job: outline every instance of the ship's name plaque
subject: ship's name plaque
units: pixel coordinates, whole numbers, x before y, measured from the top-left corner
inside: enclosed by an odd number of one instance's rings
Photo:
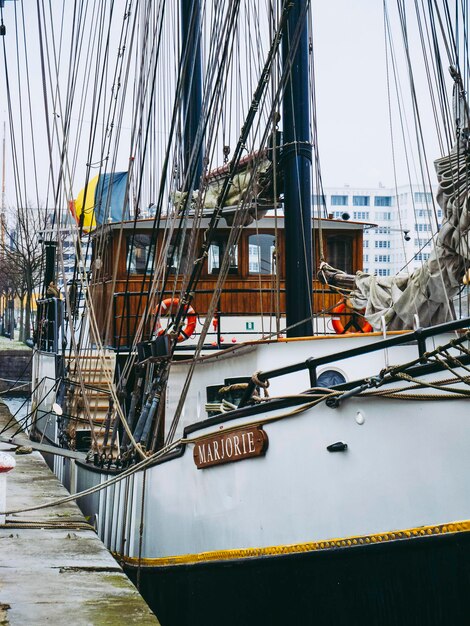
[[[198,469],[203,469],[211,466],[243,460],[252,457],[261,456],[265,454],[268,446],[268,436],[261,426],[251,426],[225,432],[221,432],[211,436],[198,440],[195,444],[193,454],[194,461]]]

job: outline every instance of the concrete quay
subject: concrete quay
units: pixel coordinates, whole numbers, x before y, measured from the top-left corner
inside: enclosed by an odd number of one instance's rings
[[[38,510],[7,515],[5,524],[0,526],[0,625],[5,626],[37,626],[63,624],[76,626],[127,625],[158,626],[159,622],[128,578],[91,528],[74,502]],[[52,473],[39,453],[15,454],[15,447],[10,444],[0,443],[0,450],[14,456],[17,467],[7,474],[6,510],[10,511],[32,507],[65,497],[69,494]],[[0,430],[4,438],[10,436],[16,431],[9,410],[4,404],[0,404]]]

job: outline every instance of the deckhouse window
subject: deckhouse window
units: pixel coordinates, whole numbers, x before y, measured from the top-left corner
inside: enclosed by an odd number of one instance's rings
[[[150,272],[153,268],[153,264],[155,252],[155,240],[149,235],[141,235],[128,236],[127,240],[127,262],[126,266],[128,271],[132,274]]]
[[[226,254],[228,254],[229,267],[228,271],[230,274],[234,274],[238,273],[238,246],[234,245],[228,246],[228,234],[227,237],[220,237],[210,245],[208,256],[208,274],[219,274],[221,268]]]
[[[336,235],[328,237],[327,242],[327,253],[328,263],[334,267],[339,268],[347,273],[353,273],[353,262],[352,255],[353,247],[352,238],[346,236]]]
[[[248,240],[249,258],[249,274],[275,274],[275,239],[273,235],[267,234],[258,234],[256,235],[250,235]]]
[[[182,240],[181,236],[173,235],[167,253],[167,262],[169,266],[169,270],[171,274],[184,274],[189,270],[191,263],[191,258],[189,252],[189,245],[188,236],[185,236],[183,240]]]

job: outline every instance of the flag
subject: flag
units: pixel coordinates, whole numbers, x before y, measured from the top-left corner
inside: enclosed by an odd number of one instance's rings
[[[69,208],[77,223],[82,225],[84,231],[88,232],[98,225],[110,222],[118,222],[129,219],[129,208],[128,201],[125,205],[126,191],[128,172],[113,172],[115,173],[98,175],[89,181],[87,186],[79,192],[77,198],[69,203]]]

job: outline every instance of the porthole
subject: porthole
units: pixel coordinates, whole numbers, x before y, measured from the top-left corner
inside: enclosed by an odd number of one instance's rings
[[[328,388],[345,383],[346,379],[344,375],[337,370],[329,369],[324,371],[317,377],[317,387],[323,387]]]

